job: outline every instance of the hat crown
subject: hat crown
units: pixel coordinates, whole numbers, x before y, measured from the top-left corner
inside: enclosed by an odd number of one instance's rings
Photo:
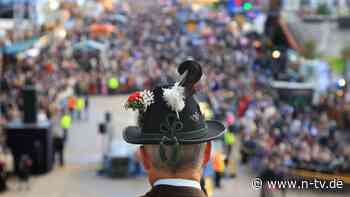
[[[164,87],[158,87],[153,90],[154,96],[154,102],[146,111],[140,112],[139,117],[139,125],[143,133],[156,134],[163,134],[169,137],[178,133],[182,133],[191,132],[197,130],[204,129],[205,127],[204,119],[198,104],[195,99],[191,96],[184,98],[185,106],[182,111],[178,112],[179,116],[177,116],[177,113],[171,109],[163,97],[164,88],[170,87],[166,86]]]
[[[206,142],[220,137],[224,133],[225,128],[220,122],[214,121],[204,120],[198,104],[193,96],[195,92],[194,86],[200,79],[202,75],[202,70],[200,64],[192,60],[188,60],[179,65],[178,71],[182,79],[173,85],[157,87],[151,91],[146,89],[142,92],[137,92],[129,96],[125,107],[130,109],[139,110],[138,127],[132,126],[127,127],[123,133],[123,137],[128,143],[139,144],[158,144],[163,148],[165,143],[174,145],[174,156],[180,144],[193,144]],[[161,152],[162,157],[166,160],[164,151]]]

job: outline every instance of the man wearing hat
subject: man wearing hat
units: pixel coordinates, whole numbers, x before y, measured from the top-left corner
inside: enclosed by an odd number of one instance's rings
[[[125,141],[132,144],[140,144],[141,159],[148,174],[148,178],[152,188],[144,197],[171,197],[175,196],[188,197],[204,197],[205,195],[200,186],[200,179],[202,175],[202,169],[210,159],[211,145],[210,141],[219,137],[224,133],[225,128],[220,122],[214,121],[205,121],[201,112],[198,104],[193,96],[195,83],[199,81],[202,75],[201,67],[196,61],[188,60],[179,65],[178,71],[182,76],[183,79],[173,85],[158,87],[152,90],[145,90],[141,92],[137,92],[129,96],[127,101],[124,107],[139,111],[138,122],[138,126],[130,126],[125,129],[123,135]]]

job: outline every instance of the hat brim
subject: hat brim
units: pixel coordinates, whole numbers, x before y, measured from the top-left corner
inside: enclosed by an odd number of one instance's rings
[[[218,138],[222,136],[225,132],[225,126],[221,123],[217,121],[209,120],[211,121],[205,121],[208,130],[207,134],[199,138],[195,139],[178,139],[180,144],[197,144],[206,142],[217,139]],[[160,136],[155,135],[155,136],[151,138],[147,135],[147,136],[143,133],[139,127],[135,126],[128,126],[123,132],[123,137],[126,142],[132,144],[159,144],[161,140],[162,136],[158,135]]]

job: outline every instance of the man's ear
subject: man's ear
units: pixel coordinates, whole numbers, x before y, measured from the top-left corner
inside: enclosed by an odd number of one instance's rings
[[[146,171],[149,171],[150,167],[151,169],[150,160],[148,154],[144,146],[141,146],[139,149],[142,162],[143,165]]]
[[[211,152],[212,146],[211,142],[207,142],[205,146],[204,158],[203,165],[203,166],[207,165],[207,164],[209,161],[211,157]]]

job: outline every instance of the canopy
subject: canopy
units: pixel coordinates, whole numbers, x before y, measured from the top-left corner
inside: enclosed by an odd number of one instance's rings
[[[89,30],[94,33],[103,33],[101,34],[107,33],[111,33],[116,31],[116,30],[115,26],[114,26],[110,24],[94,24],[89,27]]]
[[[315,84],[311,82],[307,83],[296,82],[278,81],[270,81],[270,83],[273,88],[282,89],[287,89],[304,90],[309,89],[313,90],[315,86]]]
[[[32,38],[27,40],[17,42],[5,47],[1,48],[1,51],[6,54],[11,55],[19,53],[29,49],[33,47],[34,45],[39,39],[37,36],[36,38]]]
[[[88,41],[83,41],[78,43],[74,45],[74,49],[77,50],[83,50],[87,51],[92,50],[96,50],[103,51],[105,49],[105,45],[101,43],[91,40],[86,40]]]
[[[120,14],[115,15],[115,18],[114,19],[119,22],[124,23],[128,22],[127,21],[127,19],[124,15]]]

